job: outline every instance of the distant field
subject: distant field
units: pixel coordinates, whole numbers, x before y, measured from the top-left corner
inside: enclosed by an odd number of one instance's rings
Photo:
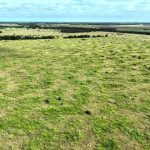
[[[27,30],[27,28],[23,29],[24,28],[17,28],[19,29],[13,28],[7,28],[3,29],[0,29],[2,32],[1,34],[0,32],[0,36],[7,35],[36,35],[40,36],[45,35],[52,35],[50,34],[56,35],[60,35],[61,33],[60,32],[49,29],[45,30],[46,29],[39,29],[41,30],[37,29],[31,29]]]
[[[46,36],[51,35],[63,37],[63,36],[72,35],[79,35],[83,34],[92,35],[100,35],[98,34],[103,35],[107,33],[105,32],[92,32],[76,33],[62,33],[58,30],[48,29],[30,29],[24,28],[26,29],[20,28],[19,29],[13,28],[7,28],[3,29],[0,29],[1,32],[2,30],[2,33],[0,33],[0,36],[9,35],[29,35],[34,36],[32,35],[39,36],[44,36],[44,35]]]
[[[0,149],[3,150],[118,150],[150,150],[150,36],[142,35],[131,35],[125,34],[107,33],[108,37],[93,38],[85,39],[66,39],[60,38],[52,40],[34,40],[0,41]],[[57,31],[45,30],[40,29],[40,31],[35,30],[15,29],[8,30],[4,29],[2,34],[15,34],[48,35],[50,34],[63,36],[68,34],[63,34]],[[92,32],[91,34],[106,34],[106,32]]]
[[[121,23],[107,23],[109,24],[103,23],[99,24],[95,23],[96,24],[92,23],[57,23],[17,23],[13,24],[0,23],[0,31],[2,31],[5,33],[1,34],[0,35],[0,36],[5,35],[17,34],[16,33],[20,35],[38,35],[40,36],[44,34],[45,35],[52,34],[59,35],[59,36],[65,33],[83,33],[88,32],[86,33],[93,32],[113,32],[122,33],[139,34],[150,35],[150,23],[125,24]],[[26,30],[31,30],[29,31]]]

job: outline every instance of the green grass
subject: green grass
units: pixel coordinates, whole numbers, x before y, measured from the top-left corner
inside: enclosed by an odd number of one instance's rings
[[[5,150],[81,150],[108,150],[127,149],[146,150],[150,149],[150,86],[150,36],[122,34],[124,35],[110,34],[107,38],[81,39],[60,39],[51,40],[5,41],[0,41],[0,149]],[[85,111],[90,111],[91,115],[86,114]]]

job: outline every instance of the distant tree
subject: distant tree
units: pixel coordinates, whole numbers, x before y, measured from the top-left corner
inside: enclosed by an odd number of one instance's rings
[[[40,26],[35,23],[32,23],[28,25],[28,28],[33,29],[40,28]]]

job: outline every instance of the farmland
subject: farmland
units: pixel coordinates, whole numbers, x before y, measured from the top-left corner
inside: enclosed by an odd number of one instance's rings
[[[0,43],[0,149],[5,150],[84,150],[124,150],[128,149],[141,150],[150,150],[150,68],[150,36],[146,35],[119,33],[103,31],[80,33],[63,33],[55,29],[37,29],[17,28],[2,28],[0,36],[12,35],[31,36],[47,36],[51,35],[55,37],[54,39],[22,40],[1,40]],[[75,38],[69,39],[65,36],[91,35],[90,37],[100,35],[102,37],[90,38]]]

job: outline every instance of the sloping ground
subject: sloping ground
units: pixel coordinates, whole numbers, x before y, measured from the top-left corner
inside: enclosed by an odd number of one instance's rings
[[[18,150],[22,149],[31,150],[57,150],[61,149],[68,150],[99,150],[104,149],[108,150],[125,149],[133,149],[135,150],[150,149],[150,66],[150,36],[128,35],[112,35],[107,38],[98,38],[82,40],[83,39],[57,39],[53,41],[44,40],[20,41],[0,41],[0,149],[5,150]]]

